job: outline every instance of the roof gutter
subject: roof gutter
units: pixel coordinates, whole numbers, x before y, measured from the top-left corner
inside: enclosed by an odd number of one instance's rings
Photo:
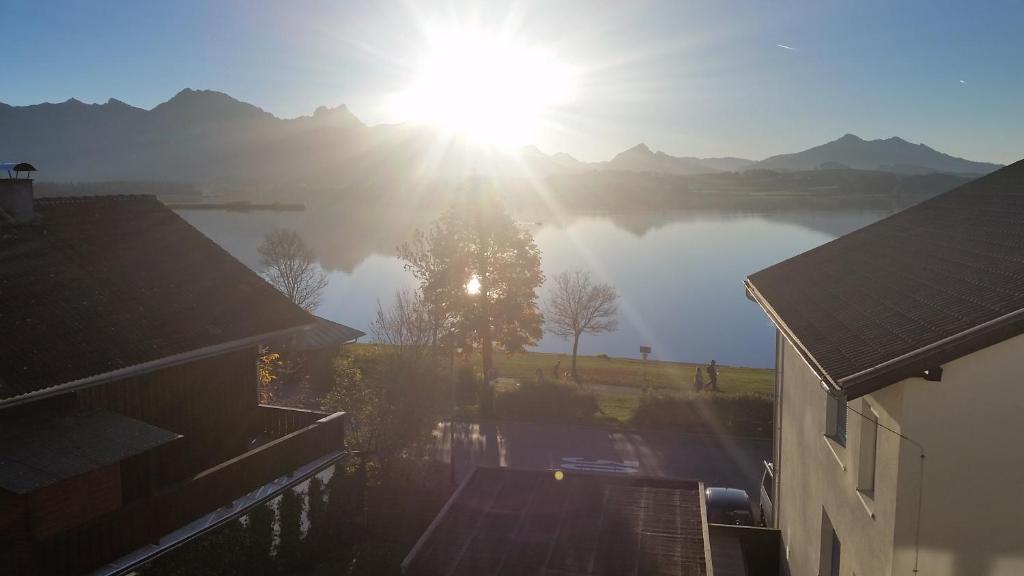
[[[316,324],[306,324],[295,327],[257,335],[209,346],[173,355],[80,379],[0,400],[0,410],[81,389],[92,387],[113,381],[140,375],[245,348],[297,332],[312,329]]]
[[[789,342],[793,344],[794,348],[804,361],[818,376],[824,388],[830,392],[841,392],[841,385],[827,373],[785,323],[780,316],[757,289],[750,279],[746,277],[744,284],[748,298],[757,303]]]
[[[884,362],[872,367],[839,379],[837,383],[842,387],[847,388],[865,383],[880,374],[890,370],[894,370],[911,362],[931,352],[939,352],[944,348],[967,340],[975,336],[980,336],[1000,328],[1020,319],[1024,319],[1024,309],[1019,309],[970,328]]]
[[[938,355],[931,363],[936,366],[995,343],[985,340],[986,335],[991,335],[1015,322],[1024,321],[1024,309],[1019,309],[883,362],[874,366],[836,380],[831,378],[789,328],[748,278],[744,282],[748,297],[758,303],[804,360],[821,379],[823,385],[829,392],[844,392],[851,399],[867,394],[909,377],[920,376],[920,370],[912,371],[914,362],[927,360],[927,355]],[[978,340],[976,347],[969,346],[949,359],[940,354],[955,346],[969,343],[973,338]],[[887,373],[895,377],[889,379],[882,379]]]

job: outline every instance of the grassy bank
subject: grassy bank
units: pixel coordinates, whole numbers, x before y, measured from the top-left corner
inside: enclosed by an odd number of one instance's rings
[[[617,426],[671,428],[690,430],[702,427],[696,416],[711,411],[729,421],[742,422],[753,420],[742,412],[736,417],[735,407],[762,403],[770,405],[774,390],[774,371],[769,369],[719,366],[719,392],[695,394],[691,388],[697,364],[649,360],[646,364],[637,359],[579,356],[578,370],[582,383],[578,385],[564,377],[556,382],[552,372],[557,362],[566,373],[571,365],[571,356],[563,354],[533,352],[512,355],[496,353],[495,360],[502,381],[494,391],[498,418],[555,421]],[[469,418],[485,416],[485,412],[470,398],[465,400],[456,413]],[[479,384],[480,358],[476,356],[457,359],[457,366],[472,368]],[[538,368],[547,384],[556,384],[557,390],[533,390]],[[356,345],[351,348],[354,353],[369,352],[369,345]],[[744,424],[726,426],[737,431],[745,429]],[[528,389],[517,390],[516,380]],[[758,411],[757,421],[763,419]]]
[[[597,356],[579,356],[577,360],[578,371],[584,388],[591,386],[618,386],[643,389],[645,381],[644,361],[638,359],[612,358]],[[552,378],[554,365],[561,360],[561,369],[568,370],[571,365],[571,355],[531,352],[515,355],[497,354],[495,358],[501,376],[526,381],[535,379],[536,370],[540,368],[546,380]],[[766,369],[721,366],[719,372],[719,387],[722,393],[749,393],[774,394],[774,370]],[[661,392],[688,392],[692,390],[694,374],[698,364],[648,360],[646,364],[646,382],[655,390]]]

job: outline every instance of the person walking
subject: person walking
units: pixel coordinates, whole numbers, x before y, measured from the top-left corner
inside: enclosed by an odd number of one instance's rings
[[[708,388],[714,391],[719,391],[718,384],[718,371],[716,362],[713,358],[711,362],[707,369],[709,383]]]
[[[559,380],[561,371],[560,366],[560,360],[558,360],[555,365],[553,369],[553,373],[554,377],[555,380]]]
[[[697,366],[694,378],[693,388],[695,392],[700,392],[704,389],[703,375],[701,367]]]

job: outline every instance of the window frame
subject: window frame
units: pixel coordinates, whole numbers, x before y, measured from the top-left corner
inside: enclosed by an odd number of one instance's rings
[[[864,494],[873,496],[877,483],[878,433],[879,426],[878,421],[878,415],[869,402],[863,401],[863,417],[861,421],[860,441],[858,467],[857,490]]]
[[[848,425],[847,408],[847,397],[845,393],[835,394],[828,392],[826,395],[826,417],[825,436],[840,446],[846,447],[847,443],[847,429]]]
[[[821,534],[819,556],[819,573],[823,576],[836,576],[840,575],[842,551],[841,541],[826,511],[823,508],[822,513]]]

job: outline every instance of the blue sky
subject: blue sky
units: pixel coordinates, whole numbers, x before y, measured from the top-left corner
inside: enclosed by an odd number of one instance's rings
[[[604,159],[641,141],[675,155],[733,155],[755,158],[802,149],[851,132],[866,138],[900,136],[969,159],[1008,162],[1024,157],[1024,45],[1022,2],[949,3],[940,1],[688,2],[591,1],[571,2],[273,2],[241,1],[51,2],[3,1],[4,34],[0,35],[0,102],[17,105],[77,98],[86,102],[103,102],[112,97],[149,109],[185,87],[221,90],[284,118],[308,114],[319,105],[345,104],[368,124],[397,120],[382,104],[385,96],[409,86],[425,42],[423,30],[428,23],[453,22],[486,30],[510,30],[524,45],[543,46],[582,71],[576,97],[552,111],[553,123],[536,136],[536,144],[548,152],[565,151],[587,160]]]

